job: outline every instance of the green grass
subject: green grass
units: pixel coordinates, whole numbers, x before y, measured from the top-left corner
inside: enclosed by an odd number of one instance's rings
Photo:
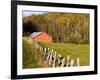
[[[39,67],[37,63],[39,61],[35,58],[35,54],[33,53],[37,53],[34,51],[37,51],[33,48],[31,48],[31,47],[28,43],[27,41],[23,40],[23,68],[35,68]]]
[[[67,44],[63,43],[41,43],[47,47],[51,48],[49,49],[55,49],[53,50],[57,52],[57,54],[61,54],[61,56],[65,57],[66,59],[69,54],[71,57],[71,59],[75,59],[75,61],[78,57],[80,60],[81,67],[82,66],[88,66],[89,64],[89,57],[90,59],[89,54],[90,56],[89,52],[90,54],[89,48],[90,50],[89,45],[90,44],[81,44],[83,45],[79,44],[71,44],[65,43]],[[44,65],[42,60],[40,59],[41,57],[38,51],[35,49],[34,45],[35,44],[31,45],[27,42],[28,41],[23,39],[23,68],[38,68],[45,67],[42,65]]]
[[[64,57],[68,57],[66,56],[70,55],[72,59],[75,59],[79,58],[80,60],[80,61],[81,66],[88,66],[89,64],[89,54],[90,56],[89,52],[90,54],[89,49],[89,44],[85,44],[79,45],[81,44],[77,45],[79,44],[71,44],[65,43],[67,44],[63,43],[43,43],[43,44],[51,49],[53,49],[58,53],[56,54],[60,54]]]

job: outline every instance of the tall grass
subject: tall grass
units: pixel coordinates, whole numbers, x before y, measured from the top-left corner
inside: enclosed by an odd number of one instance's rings
[[[35,50],[31,48],[31,47],[28,43],[27,41],[23,40],[23,68],[33,68],[38,67],[36,58],[35,57],[34,50],[35,52]]]

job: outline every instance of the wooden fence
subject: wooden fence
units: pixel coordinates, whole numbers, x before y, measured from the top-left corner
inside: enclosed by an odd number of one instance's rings
[[[71,56],[69,55],[68,54],[67,58],[61,56],[61,54],[57,54],[57,52],[52,49],[49,48],[44,46],[44,45],[41,44],[37,42],[34,42],[36,48],[44,58],[46,63],[47,64],[51,67],[67,67],[80,66],[80,59],[79,58],[75,59],[71,59]]]

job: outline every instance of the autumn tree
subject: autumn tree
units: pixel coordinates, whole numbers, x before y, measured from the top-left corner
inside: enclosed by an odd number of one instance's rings
[[[88,42],[89,44],[89,14],[75,13],[69,13],[53,12],[48,12],[44,14],[37,14],[39,15],[33,14],[32,16],[24,17],[23,18],[23,31],[24,29],[23,33],[29,32],[31,34],[33,32],[41,31],[42,32],[46,32],[52,36],[53,37],[53,41],[56,42],[62,42],[67,43],[65,42],[76,43],[84,43]]]

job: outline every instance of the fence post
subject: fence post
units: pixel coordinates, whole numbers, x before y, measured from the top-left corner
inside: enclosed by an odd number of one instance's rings
[[[68,54],[67,59],[66,67],[67,65],[67,68],[70,64],[70,56]]]
[[[74,60],[71,60],[70,65],[72,68],[74,65]]]
[[[76,66],[80,66],[80,59],[78,57],[77,60]]]
[[[58,65],[59,67],[61,62],[60,58],[61,60],[61,55],[59,53],[58,57],[57,61],[58,59]]]
[[[65,58],[63,58],[61,62],[62,62],[61,67],[64,67],[65,63]]]
[[[50,56],[50,52],[47,53],[46,63],[48,64]]]
[[[49,61],[49,65],[51,65],[52,61],[53,51],[53,49],[52,49]]]
[[[56,67],[56,53],[55,51],[54,56],[53,67]]]

